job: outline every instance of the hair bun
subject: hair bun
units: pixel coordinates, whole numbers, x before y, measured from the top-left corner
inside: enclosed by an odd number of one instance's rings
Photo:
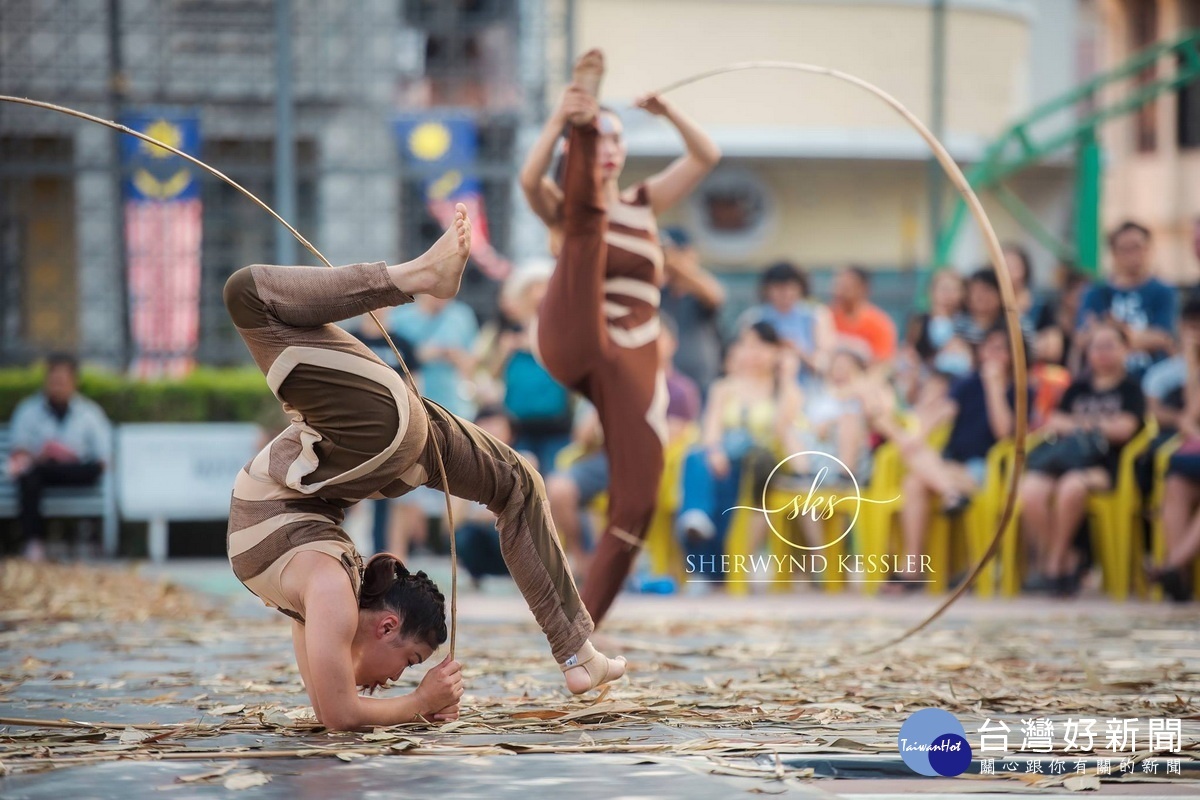
[[[375,603],[386,594],[401,577],[407,574],[407,570],[395,556],[389,553],[380,553],[371,557],[364,567],[359,602],[361,607],[365,607]]]

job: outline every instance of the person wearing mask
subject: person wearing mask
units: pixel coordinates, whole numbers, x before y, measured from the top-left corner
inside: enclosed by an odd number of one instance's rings
[[[952,269],[941,269],[931,276],[929,291],[929,311],[914,315],[909,320],[904,345],[912,351],[922,364],[930,365],[935,357],[954,335],[955,325],[964,309],[966,291],[963,277]]]
[[[988,452],[999,441],[1013,434],[1015,395],[1012,384],[1012,354],[1006,327],[998,326],[989,331],[977,348],[978,368],[951,387],[949,415],[952,420],[949,437],[940,453],[931,448],[923,438],[916,437],[885,417],[875,421],[879,425],[891,425],[891,437],[899,443],[901,456],[907,470],[900,493],[905,499],[900,515],[906,555],[923,555],[930,516],[930,501],[935,494],[940,500],[942,512],[949,515],[961,513],[985,482]],[[894,572],[890,579],[908,589],[922,588],[918,575]]]

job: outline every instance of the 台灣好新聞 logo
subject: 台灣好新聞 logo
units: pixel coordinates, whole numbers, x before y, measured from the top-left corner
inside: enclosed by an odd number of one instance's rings
[[[965,737],[965,729],[953,714],[942,709],[926,708],[914,712],[903,724],[898,735],[898,747],[905,764],[920,775],[953,777],[962,774],[971,764],[972,750]]]

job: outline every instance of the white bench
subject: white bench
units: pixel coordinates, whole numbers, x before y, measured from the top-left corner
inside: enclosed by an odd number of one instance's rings
[[[118,522],[112,452],[104,455],[106,466],[95,486],[78,487],[60,486],[45,487],[42,499],[42,514],[48,518],[97,518],[101,519],[102,543],[105,555],[114,556],[117,550]],[[10,425],[0,425],[0,518],[16,518],[19,513],[19,493],[17,483],[8,479],[5,468],[11,451],[12,441]]]
[[[168,556],[168,525],[170,521],[214,521],[227,519],[234,480],[239,470],[246,465],[258,450],[260,433],[258,426],[248,423],[141,423],[120,425],[116,431],[118,503],[122,519],[149,522],[148,549],[151,560],[162,561]]]

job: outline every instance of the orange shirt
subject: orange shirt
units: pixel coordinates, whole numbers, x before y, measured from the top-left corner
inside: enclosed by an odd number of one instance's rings
[[[835,306],[832,310],[835,329],[841,335],[855,337],[867,342],[875,361],[888,361],[895,356],[897,345],[897,333],[893,321],[883,310],[867,302],[852,317]]]

